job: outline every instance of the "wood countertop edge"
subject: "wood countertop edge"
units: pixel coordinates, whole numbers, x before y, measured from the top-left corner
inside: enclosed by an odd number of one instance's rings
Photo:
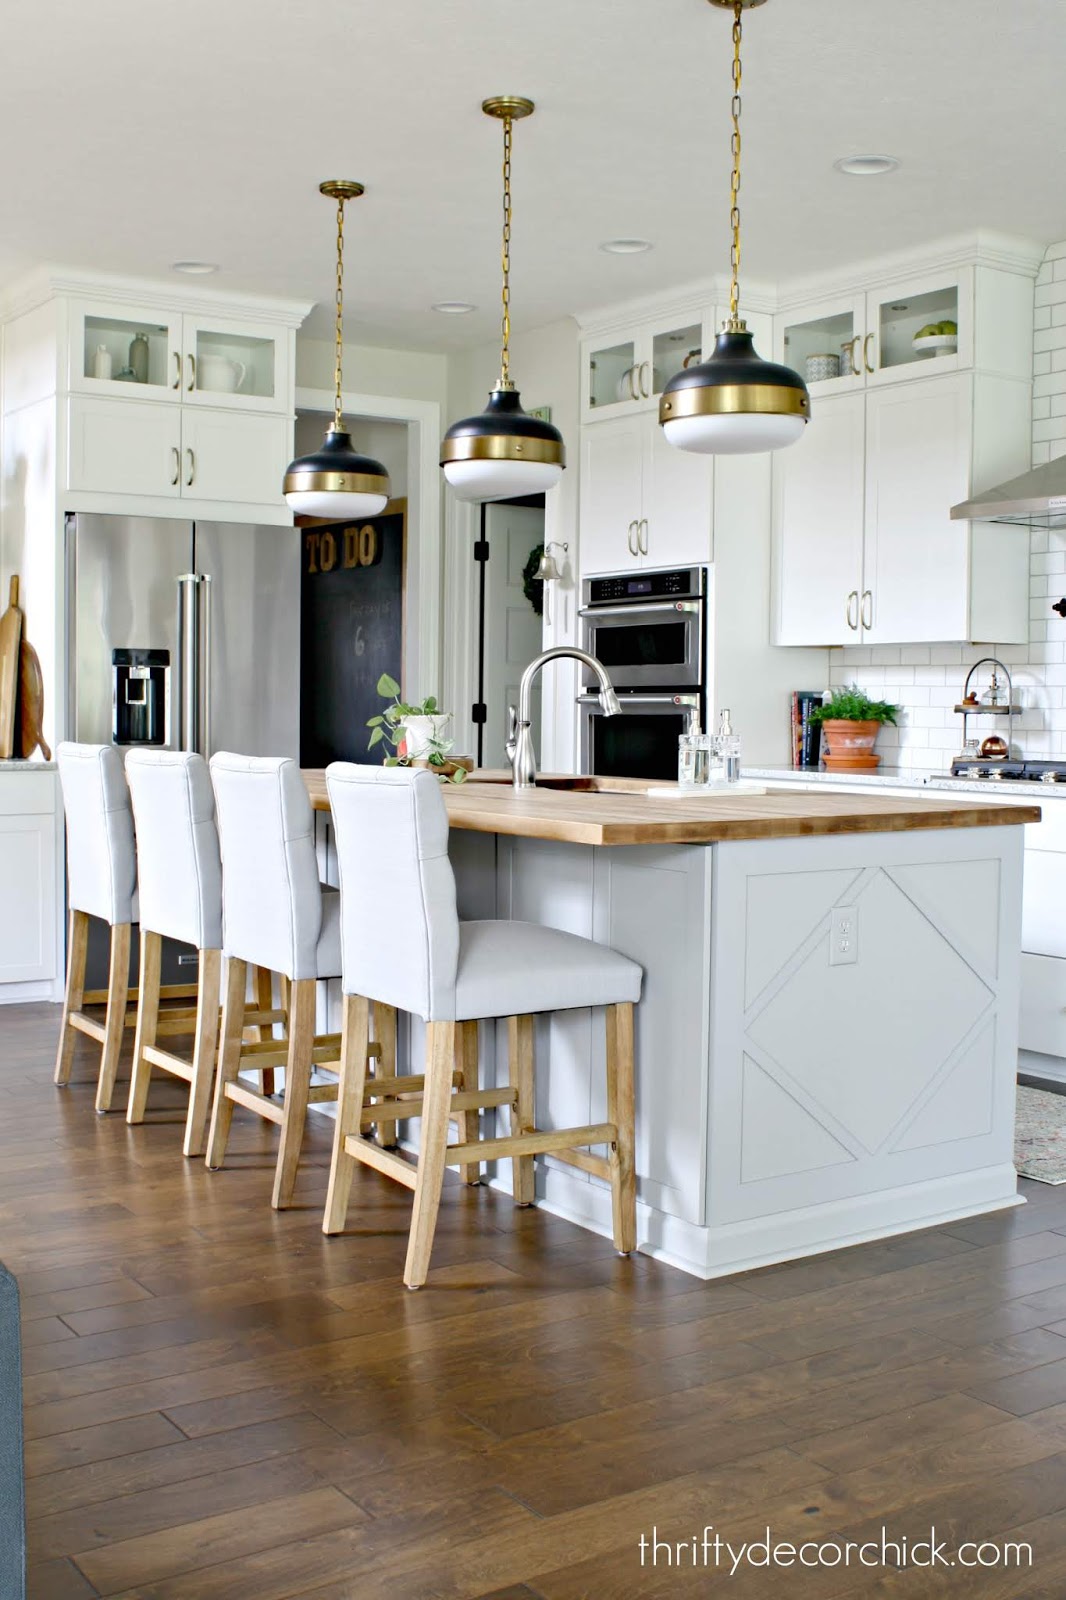
[[[447,790],[450,825],[457,830],[551,840],[592,846],[678,844],[706,845],[721,842],[748,842],[771,839],[1023,825],[1041,820],[1039,806],[955,802],[942,796],[890,801],[884,796],[841,795],[834,797],[834,810],[825,810],[822,794],[814,813],[803,814],[804,800],[798,795],[779,795],[796,809],[764,815],[681,815],[665,817],[579,816],[559,812],[559,806],[594,806],[599,797],[614,802],[624,797],[616,791],[608,795],[543,789],[546,807],[538,811],[536,793],[514,804],[508,791],[491,793],[487,784],[478,790],[478,804],[462,812],[462,787]],[[322,772],[306,768],[303,773],[314,809],[329,813]],[[629,796],[642,804],[648,803],[642,793]],[[754,809],[764,797],[750,797]]]

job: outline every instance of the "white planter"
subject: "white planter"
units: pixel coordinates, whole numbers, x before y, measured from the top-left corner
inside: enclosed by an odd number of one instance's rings
[[[429,715],[414,716],[405,720],[403,725],[407,756],[412,759],[426,758],[430,755],[434,747],[447,740],[447,729],[451,719],[451,713],[436,713]]]

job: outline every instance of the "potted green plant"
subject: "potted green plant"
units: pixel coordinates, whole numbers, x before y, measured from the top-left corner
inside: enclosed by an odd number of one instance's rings
[[[878,768],[880,757],[873,749],[881,726],[887,723],[895,725],[901,708],[886,701],[870,699],[854,684],[834,691],[830,699],[810,712],[812,719],[820,723],[823,731],[822,757],[828,771],[869,771]]]
[[[456,783],[464,781],[472,763],[466,758],[453,758],[454,742],[445,733],[452,714],[439,712],[435,696],[428,696],[419,704],[402,702],[400,685],[388,674],[382,674],[377,685],[377,694],[390,702],[381,713],[367,720],[369,730],[368,750],[385,743],[393,752],[385,756],[385,765],[425,766],[437,772],[440,777]]]

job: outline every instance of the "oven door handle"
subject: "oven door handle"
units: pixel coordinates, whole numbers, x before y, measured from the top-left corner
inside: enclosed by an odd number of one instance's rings
[[[653,694],[631,693],[623,691],[618,696],[620,708],[624,710],[629,705],[670,705],[689,708],[699,708],[699,696],[694,694]],[[577,704],[600,704],[599,694],[593,691],[584,691],[577,696]]]
[[[600,606],[592,606],[579,609],[578,615],[584,618],[620,617],[625,616],[636,620],[643,614],[681,613],[698,614],[702,608],[702,600],[680,600]]]

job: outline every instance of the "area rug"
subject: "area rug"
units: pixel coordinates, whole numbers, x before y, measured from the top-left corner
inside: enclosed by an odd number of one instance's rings
[[[1066,1183],[1066,1095],[1023,1086],[1017,1088],[1017,1107],[1015,1141],[1015,1165],[1019,1175],[1044,1183],[1056,1185]]]

